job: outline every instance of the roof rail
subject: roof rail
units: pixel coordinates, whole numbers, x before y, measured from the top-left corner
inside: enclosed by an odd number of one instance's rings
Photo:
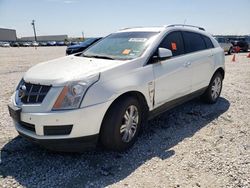
[[[130,29],[132,27],[123,27],[125,28],[120,28],[119,31]]]
[[[120,31],[129,29],[138,28],[143,28],[143,26],[135,26],[131,27],[125,27],[118,30]]]
[[[201,27],[197,26],[190,25],[180,24],[172,24],[174,25],[169,25],[165,27],[172,27],[179,26],[188,27],[199,28],[197,29],[201,30],[205,31],[205,29]]]

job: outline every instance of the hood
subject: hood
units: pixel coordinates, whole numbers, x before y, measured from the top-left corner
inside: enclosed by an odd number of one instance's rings
[[[72,45],[66,48],[68,49],[72,49],[84,47],[87,45],[83,45],[83,46],[79,44],[76,45]]]
[[[70,81],[74,81],[83,80],[88,77],[94,74],[97,74],[105,70],[111,69],[111,68],[115,67],[124,62],[124,61],[111,60],[101,59],[88,58],[73,56],[67,56],[61,58],[38,64],[34,66],[27,71],[24,76],[24,80],[31,83],[36,84],[50,85],[57,86],[61,86]]]

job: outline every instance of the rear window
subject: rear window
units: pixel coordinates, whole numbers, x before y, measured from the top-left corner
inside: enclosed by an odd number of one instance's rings
[[[185,45],[186,53],[189,53],[198,51],[207,49],[205,42],[201,36],[201,35],[197,33],[188,32],[184,31],[186,32],[183,32],[183,36]]]
[[[214,46],[210,38],[205,36],[202,36],[205,42],[207,49],[214,48]]]

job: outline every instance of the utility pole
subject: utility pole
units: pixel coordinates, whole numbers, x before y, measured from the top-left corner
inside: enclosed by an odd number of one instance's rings
[[[84,41],[84,32],[82,30],[82,37]]]
[[[182,25],[185,25],[187,20],[186,18],[184,21],[184,24]]]
[[[35,19],[34,21],[33,19],[31,24],[33,27],[34,34],[35,40],[37,43],[37,39],[35,25]]]

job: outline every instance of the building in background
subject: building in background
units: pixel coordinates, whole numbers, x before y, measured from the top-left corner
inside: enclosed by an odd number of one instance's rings
[[[68,36],[66,35],[48,35],[46,36],[37,36],[37,40],[38,42],[47,41],[66,41],[68,40]],[[35,40],[34,36],[30,37],[23,37],[17,40],[22,41],[35,41]]]
[[[7,42],[12,42],[17,40],[16,31],[17,30],[12,29],[0,28],[0,41]]]

